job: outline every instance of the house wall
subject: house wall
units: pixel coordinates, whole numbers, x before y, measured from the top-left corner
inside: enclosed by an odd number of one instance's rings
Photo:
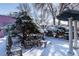
[[[0,32],[0,38],[4,36],[4,31],[2,29]]]

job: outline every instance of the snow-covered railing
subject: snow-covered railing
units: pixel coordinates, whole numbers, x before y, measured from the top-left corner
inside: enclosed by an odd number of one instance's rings
[[[43,36],[40,34],[31,34],[28,36]]]
[[[31,20],[22,20],[22,22],[31,22]]]
[[[22,56],[22,49],[19,47],[15,47],[17,48],[13,48],[11,51],[13,56],[17,56],[15,55],[19,56]]]

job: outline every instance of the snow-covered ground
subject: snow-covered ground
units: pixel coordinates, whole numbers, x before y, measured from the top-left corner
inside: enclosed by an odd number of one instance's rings
[[[42,48],[38,47],[39,48],[33,48],[29,50],[25,50],[27,51],[23,53],[23,56],[68,56],[67,52],[68,52],[69,45],[68,44],[68,40],[56,38],[54,38],[50,37],[52,38],[46,37],[47,44],[46,48]],[[72,50],[74,51],[74,56],[78,56],[79,54],[79,50],[77,49]]]
[[[45,39],[47,42],[47,44],[45,48],[43,47],[39,47],[28,49],[22,49],[23,55],[24,56],[68,56],[67,53],[69,47],[68,42],[68,40],[56,38],[48,37],[44,37],[47,39]],[[5,56],[6,54],[5,55],[6,51],[6,37],[2,38],[0,38],[0,56]],[[79,49],[75,49],[73,50],[75,54],[74,55],[74,56],[78,56],[79,54]]]
[[[6,54],[6,38],[8,36],[6,36],[2,38],[0,38],[0,56],[5,56]]]

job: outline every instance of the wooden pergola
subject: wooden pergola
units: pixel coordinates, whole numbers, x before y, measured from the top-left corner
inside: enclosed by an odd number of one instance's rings
[[[69,49],[68,54],[70,55],[74,55],[73,48],[74,46],[74,48],[78,48],[77,45],[77,38],[78,40],[77,31],[77,22],[79,19],[79,11],[75,10],[68,9],[70,10],[66,10],[62,12],[58,15],[57,14],[57,19],[65,21],[69,21]],[[73,39],[72,34],[73,36],[72,31],[73,31],[72,28],[72,21],[74,21],[74,42]]]

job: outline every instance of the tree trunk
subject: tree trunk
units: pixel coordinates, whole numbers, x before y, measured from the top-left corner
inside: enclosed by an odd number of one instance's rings
[[[53,17],[53,25],[56,25],[55,21],[55,17]]]
[[[59,26],[61,21],[59,20],[58,20],[58,24]]]

